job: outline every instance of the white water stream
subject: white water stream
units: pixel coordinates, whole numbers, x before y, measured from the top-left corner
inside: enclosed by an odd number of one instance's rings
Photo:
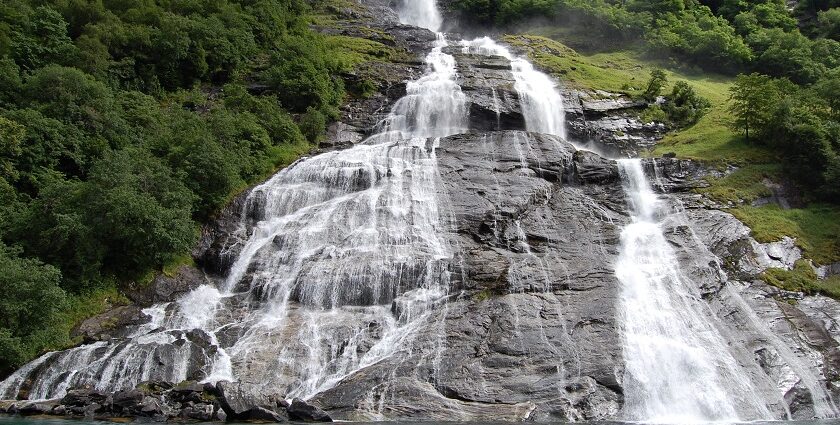
[[[682,274],[676,257],[660,226],[661,201],[651,188],[639,159],[619,160],[620,169],[633,219],[621,232],[621,249],[616,268],[616,275],[622,284],[620,311],[623,328],[625,419],[657,423],[701,423],[717,421],[736,422],[740,420],[773,419],[771,413],[727,348],[727,343],[712,324],[713,317],[698,291]]]
[[[407,84],[407,95],[398,101],[375,135],[351,149],[325,154],[295,163],[255,189],[248,196],[240,231],[245,243],[228,276],[218,289],[213,284],[198,288],[176,302],[146,309],[154,320],[121,343],[93,343],[63,352],[46,354],[0,384],[0,398],[13,398],[32,371],[46,362],[52,366],[35,377],[29,399],[62,397],[67,388],[88,384],[104,391],[130,387],[149,379],[179,382],[187,379],[191,367],[200,367],[207,380],[244,380],[291,397],[307,397],[329,387],[348,374],[407,348],[409,339],[424,324],[431,307],[448,295],[451,249],[439,235],[449,225],[438,204],[438,177],[435,150],[437,138],[466,131],[466,100],[455,80],[455,60],[443,51],[449,45],[441,33],[426,60],[427,72],[421,79]],[[404,12],[405,22],[436,29],[441,21],[433,2],[410,2]]]
[[[472,40],[460,42],[464,52],[492,56],[499,56],[510,60],[513,76],[515,80],[514,87],[519,96],[522,113],[526,122],[526,130],[534,132],[555,135],[566,139],[566,131],[564,101],[554,81],[546,74],[537,70],[527,59],[513,55],[509,49],[488,37],[482,37]]]
[[[90,384],[103,391],[132,387],[145,380],[184,381],[196,367],[206,381],[242,380],[291,397],[308,397],[330,388],[346,376],[383,359],[406,352],[418,330],[429,326],[432,309],[446,301],[455,253],[443,235],[453,226],[442,201],[435,149],[440,137],[467,132],[467,99],[458,84],[457,65],[444,35],[440,33],[426,60],[426,75],[407,84],[406,94],[378,126],[376,134],[355,147],[302,160],[279,173],[249,193],[241,224],[242,248],[224,283],[200,287],[176,302],[158,305],[143,311],[153,319],[123,340],[85,345],[59,353],[49,353],[28,364],[0,384],[0,399],[14,397],[24,384],[32,386],[29,399],[59,398],[70,387]],[[641,160],[620,160],[619,165],[632,217],[621,233],[620,254],[615,269],[621,285],[620,316],[624,361],[624,420],[663,423],[688,423],[772,419],[773,414],[727,347],[728,342],[715,326],[715,317],[695,287],[683,274],[661,226],[662,202],[648,184]],[[509,59],[527,130],[566,137],[564,101],[551,78],[488,37],[458,42],[464,53],[499,56]],[[404,23],[439,31],[443,20],[433,0],[403,0],[399,16]],[[789,362],[812,394],[818,416],[833,416],[835,410],[828,396],[780,339],[770,341]],[[519,227],[520,249],[528,260],[537,261]],[[545,264],[544,287],[550,291],[551,264]],[[742,302],[755,327],[762,327],[759,318]],[[526,279],[517,275],[513,262],[509,279]],[[517,145],[530,150],[527,139]]]

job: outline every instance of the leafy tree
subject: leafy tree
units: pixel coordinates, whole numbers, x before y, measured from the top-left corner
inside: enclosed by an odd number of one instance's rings
[[[254,96],[248,93],[242,85],[227,85],[224,89],[224,106],[230,110],[237,112],[249,112],[256,116],[261,126],[265,128],[274,145],[289,144],[295,144],[305,141],[300,129],[289,114],[278,106],[278,100],[276,96]]]
[[[78,293],[95,286],[102,275],[101,269],[106,248],[101,234],[97,232],[87,215],[87,204],[84,196],[85,184],[77,180],[66,180],[54,174],[47,173],[40,175],[38,197],[28,204],[17,216],[9,231],[10,237],[22,245],[28,255],[33,255],[48,263],[60,268],[64,277],[62,287],[70,292]]]
[[[16,63],[11,59],[3,56],[0,60],[0,107],[13,105],[19,93],[22,84],[19,69]]]
[[[300,126],[303,133],[309,142],[317,142],[325,132],[327,119],[325,115],[318,110],[313,108],[309,108],[306,113],[301,117]]]
[[[788,12],[784,4],[777,2],[766,2],[757,4],[748,9],[737,14],[732,20],[733,25],[741,35],[747,35],[765,28],[779,28],[786,32],[793,31],[797,26],[797,22]]]
[[[818,19],[819,30],[823,36],[839,41],[840,41],[840,8],[835,8],[828,10],[819,12]]]
[[[823,174],[823,179],[825,182],[821,189],[821,194],[824,198],[833,202],[837,202],[840,201],[840,156],[836,155],[830,160],[830,163]]]
[[[111,153],[92,167],[90,178],[83,190],[86,207],[85,221],[98,232],[105,247],[104,267],[117,275],[127,276],[166,264],[180,254],[189,251],[195,239],[195,229],[190,219],[194,194],[176,178],[168,167],[142,149],[129,148]]]
[[[689,126],[695,124],[707,111],[711,107],[711,103],[706,99],[698,95],[690,85],[684,81],[677,81],[674,86],[663,108],[671,121],[682,127]]]
[[[749,36],[749,42],[757,54],[755,66],[760,71],[776,77],[784,77],[801,84],[809,84],[817,80],[826,70],[825,66],[813,57],[811,41],[797,31],[787,33],[779,29],[772,29],[760,31]]]
[[[120,128],[123,124],[115,105],[112,91],[104,84],[75,68],[50,65],[37,71],[30,77],[26,79],[23,90],[27,104],[47,116],[76,126],[90,133],[104,136],[113,142],[119,139]]]
[[[770,77],[754,73],[747,75],[739,75],[730,91],[730,99],[731,103],[729,110],[734,116],[733,128],[744,132],[747,140],[752,140],[749,132],[753,131],[753,135],[760,136],[763,130],[769,126],[776,108],[782,97],[782,93],[777,82]]]
[[[236,113],[222,109],[213,112],[208,121],[209,127],[224,150],[230,154],[239,171],[240,177],[247,182],[268,174],[273,168],[270,156],[272,142],[265,128],[259,125],[257,117],[253,114],[248,112]]]
[[[837,95],[840,93],[840,69],[836,69],[816,83],[813,87],[814,93],[817,98],[821,99],[825,102],[832,114],[832,116],[836,122],[840,122],[840,96]]]
[[[15,122],[0,116],[0,178],[15,180],[17,173],[11,160],[21,154],[21,145],[25,132],[24,127]]]
[[[651,102],[655,101],[668,81],[665,72],[661,69],[657,68],[651,71],[651,76],[648,82],[645,90],[642,96],[646,101]]]
[[[631,0],[627,2],[627,9],[632,12],[646,12],[654,15],[663,14],[673,14],[677,15],[685,10],[685,4],[683,0]]]
[[[67,25],[60,13],[48,6],[40,6],[35,9],[18,23],[19,27],[12,31],[11,43],[12,57],[21,68],[28,71],[32,71],[51,63],[65,64],[75,56],[76,52],[75,47],[67,33]]]
[[[33,196],[37,194],[39,175],[48,171],[57,171],[68,177],[81,177],[95,158],[99,157],[108,147],[94,139],[89,139],[77,128],[52,118],[48,118],[39,112],[31,109],[19,109],[6,114],[6,118],[20,125],[24,130],[19,152],[12,160],[15,168],[20,174],[19,189]]]
[[[773,146],[783,153],[785,159],[784,164],[787,169],[796,175],[796,179],[807,187],[818,189],[824,187],[826,183],[824,174],[831,164],[835,155],[831,148],[830,134],[824,122],[811,110],[788,99],[780,104],[773,116],[773,120],[767,127],[773,133],[769,139]]]
[[[0,346],[0,375],[5,375],[15,368],[20,366],[38,350],[43,348],[37,339],[32,336],[42,331],[55,321],[56,314],[64,307],[66,302],[65,293],[59,286],[61,274],[58,269],[34,259],[20,258],[20,250],[11,248],[0,243],[0,278]]]
[[[816,62],[824,66],[828,71],[823,72],[817,77],[816,81],[825,77],[825,73],[835,69],[840,68],[840,42],[830,39],[822,39],[814,40],[811,45],[812,58]]]
[[[273,62],[278,64],[266,70],[263,76],[267,83],[274,88],[279,100],[284,107],[296,112],[304,112],[311,106],[322,110],[337,106],[343,98],[344,92],[343,84],[338,80],[332,78],[332,71],[338,70],[338,64],[332,63],[327,57],[323,43],[318,37],[306,37],[296,36],[285,38],[284,47],[273,55]]]

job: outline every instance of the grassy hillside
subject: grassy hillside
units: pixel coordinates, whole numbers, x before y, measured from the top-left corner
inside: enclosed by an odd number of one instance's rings
[[[784,176],[779,155],[767,147],[748,143],[730,127],[729,97],[734,78],[678,68],[643,58],[641,54],[630,50],[584,53],[577,52],[560,42],[546,37],[528,34],[506,35],[505,42],[524,50],[536,64],[560,80],[576,87],[622,93],[636,97],[640,95],[653,69],[664,68],[670,84],[681,80],[687,82],[713,105],[707,114],[691,127],[668,134],[650,153],[653,157],[672,152],[679,157],[701,161],[722,170],[734,170],[723,178],[709,180],[710,187],[700,190],[707,196],[729,207],[728,210],[750,227],[755,238],[762,242],[776,241],[787,235],[794,238],[806,257],[817,264],[829,264],[840,260],[840,207],[816,204],[785,210],[773,205],[758,207],[750,206],[758,198],[771,195],[771,190],[766,183],[780,181]],[[810,289],[835,295],[840,294],[840,283],[836,279],[812,285]],[[767,279],[781,286],[782,279]]]

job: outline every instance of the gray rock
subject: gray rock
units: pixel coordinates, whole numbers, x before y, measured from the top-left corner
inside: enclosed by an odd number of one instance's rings
[[[251,421],[268,422],[285,422],[290,419],[285,415],[263,407],[253,407],[245,412],[242,419]]]
[[[290,419],[299,421],[310,422],[332,422],[332,418],[325,412],[316,406],[310,404],[296,397],[287,408],[287,411]]]
[[[223,381],[219,381],[216,386],[219,404],[224,411],[228,420],[247,420],[250,410],[255,407],[262,407],[271,410],[275,404],[273,396],[265,395],[259,388],[241,383],[234,383]]]
[[[574,155],[575,172],[578,181],[582,183],[603,184],[614,183],[620,178],[617,166],[614,161],[607,160],[600,156],[590,151],[577,151]]]
[[[59,405],[59,400],[50,400],[46,401],[42,401],[23,403],[17,406],[16,407],[16,413],[22,416],[47,415],[52,414],[54,409]]]
[[[85,320],[70,332],[74,338],[81,337],[87,343],[123,337],[127,336],[131,331],[131,327],[147,323],[151,318],[142,312],[142,307],[134,305],[117,307],[101,314]]]
[[[185,419],[190,419],[198,421],[208,422],[214,420],[214,409],[213,405],[205,404],[204,405],[192,406],[186,407],[181,410],[178,417]]]
[[[789,270],[793,268],[795,262],[803,257],[801,251],[795,244],[795,240],[786,236],[781,241],[766,243],[761,245],[768,259],[766,263],[767,267],[783,268]]]
[[[631,99],[628,96],[599,90],[594,92],[582,92],[580,97],[584,113],[595,114],[605,114],[610,112],[621,111],[629,109],[643,109],[648,105],[644,102],[638,101]]]
[[[183,265],[177,268],[173,276],[169,276],[162,274],[158,274],[152,282],[146,287],[130,289],[126,291],[127,296],[134,302],[141,306],[148,306],[158,303],[172,302],[189,292],[202,285],[209,283],[208,279],[202,271],[195,267]]]
[[[328,126],[325,140],[321,142],[319,147],[323,149],[337,149],[349,147],[362,141],[364,137],[363,131],[357,128],[342,122],[335,122]]]
[[[68,391],[66,395],[62,398],[61,403],[63,405],[76,407],[89,405],[93,403],[106,403],[107,395],[91,389],[80,388],[78,389],[72,389]]]
[[[129,410],[133,409],[143,401],[145,396],[142,391],[135,389],[130,390],[118,391],[113,394],[113,399],[112,403],[114,407],[123,410]]]
[[[452,51],[457,63],[459,76],[458,82],[469,103],[469,128],[475,131],[510,130],[525,130],[525,122],[520,105],[519,96],[514,87],[515,81],[511,69],[510,61],[502,57],[493,57],[475,54],[465,54],[460,52]]]
[[[161,400],[155,397],[151,396],[145,396],[142,400],[138,407],[139,409],[139,414],[143,416],[152,417],[164,414],[164,411]]]

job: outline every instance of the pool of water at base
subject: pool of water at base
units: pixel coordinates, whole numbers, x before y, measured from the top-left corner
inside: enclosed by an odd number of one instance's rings
[[[150,419],[139,418],[135,419],[118,420],[113,422],[92,420],[42,417],[25,417],[0,415],[0,425],[112,425],[116,423],[132,423],[137,424],[156,423]],[[509,425],[509,422],[448,422],[444,421],[428,422],[346,422],[355,425],[450,425],[454,424],[463,425]],[[840,420],[833,420],[789,421],[765,422],[750,422],[732,425],[839,425]],[[639,425],[639,423],[623,422],[575,422],[574,425]],[[564,422],[544,422],[550,425],[564,425],[570,423]],[[731,425],[718,422],[707,424],[710,425]],[[212,421],[203,424],[214,424]],[[706,425],[694,423],[690,425]],[[201,423],[190,423],[200,425]],[[672,424],[676,425],[686,425],[684,424]],[[660,424],[664,425],[673,425],[671,424]],[[214,423],[221,424],[219,421]],[[234,425],[233,423],[225,423]]]

